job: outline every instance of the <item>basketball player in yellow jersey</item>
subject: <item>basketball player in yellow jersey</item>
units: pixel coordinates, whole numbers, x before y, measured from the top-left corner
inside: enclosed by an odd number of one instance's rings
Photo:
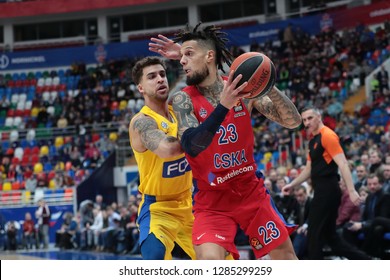
[[[129,128],[130,141],[138,166],[140,178],[139,192],[142,193],[142,201],[140,205],[137,222],[140,232],[139,242],[143,259],[154,260],[171,259],[175,241],[192,259],[196,259],[192,243],[192,227],[193,223],[192,206],[192,174],[189,166],[177,137],[178,125],[172,109],[168,102],[169,87],[166,75],[166,68],[164,62],[159,57],[147,57],[138,61],[132,69],[133,80],[136,84],[145,101],[145,106],[132,118]]]

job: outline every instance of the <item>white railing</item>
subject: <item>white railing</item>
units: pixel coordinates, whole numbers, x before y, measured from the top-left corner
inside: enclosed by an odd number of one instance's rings
[[[0,209],[5,208],[21,208],[29,206],[37,205],[37,203],[40,199],[44,199],[49,205],[68,205],[70,204],[77,205],[76,194],[76,188],[72,187],[74,188],[55,189],[41,188],[43,189],[37,189],[34,191],[22,190],[0,191]]]

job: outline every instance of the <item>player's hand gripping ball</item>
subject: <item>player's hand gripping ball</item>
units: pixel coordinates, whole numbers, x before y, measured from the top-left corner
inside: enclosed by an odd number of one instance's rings
[[[247,52],[237,57],[233,62],[229,70],[235,70],[233,78],[234,80],[240,73],[243,76],[237,86],[238,87],[246,81],[248,82],[248,85],[243,89],[242,93],[250,93],[250,96],[246,98],[254,98],[268,94],[274,86],[276,79],[276,70],[274,65],[270,59],[265,55],[261,53],[257,52]]]

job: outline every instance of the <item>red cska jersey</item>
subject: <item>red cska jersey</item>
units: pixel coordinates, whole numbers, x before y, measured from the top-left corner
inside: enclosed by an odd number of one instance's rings
[[[193,173],[193,177],[196,181],[197,188],[201,190],[218,190],[230,188],[232,183],[238,188],[237,182],[241,183],[247,180],[253,180],[257,167],[253,158],[254,138],[250,114],[244,104],[241,101],[230,110],[216,133],[211,144],[203,151],[195,157],[186,154],[187,159],[191,167]],[[200,123],[204,122],[207,118],[215,109],[198,90],[195,86],[188,86],[183,89],[191,98],[195,115]]]

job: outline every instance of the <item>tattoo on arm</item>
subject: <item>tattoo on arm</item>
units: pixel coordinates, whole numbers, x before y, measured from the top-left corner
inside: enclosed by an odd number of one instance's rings
[[[255,100],[253,104],[256,109],[269,119],[278,123],[287,128],[292,129],[298,127],[301,123],[301,117],[296,107],[287,96],[274,87],[268,95],[259,98]]]
[[[177,139],[171,136],[167,137],[166,136],[162,131],[158,129],[156,122],[152,119],[148,117],[143,117],[136,120],[135,119],[134,126],[134,130],[138,131],[139,135],[140,135],[142,144],[148,149],[151,151],[155,151],[158,147],[161,141],[165,139],[169,142],[173,142],[178,140]]]
[[[186,129],[198,127],[199,123],[193,111],[194,110],[192,102],[190,97],[184,92],[181,91],[174,94],[172,104],[174,112],[178,120],[178,125],[179,127],[178,134],[179,140]]]

